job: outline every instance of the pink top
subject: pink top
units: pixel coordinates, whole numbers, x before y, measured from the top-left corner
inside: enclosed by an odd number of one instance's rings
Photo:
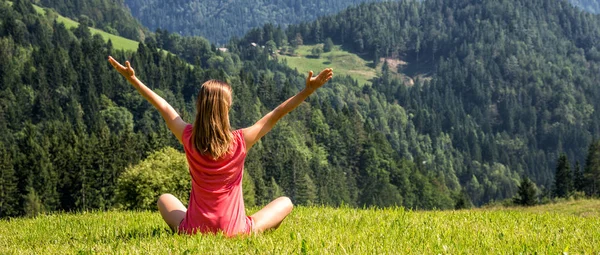
[[[232,133],[234,138],[230,152],[218,160],[214,160],[209,156],[201,155],[194,147],[191,139],[192,133],[192,125],[190,124],[185,127],[182,138],[184,148],[191,175],[192,185],[189,203],[185,217],[179,226],[179,233],[193,234],[197,232],[206,233],[216,233],[221,231],[228,236],[240,234],[249,234],[252,229],[252,219],[246,216],[242,190],[242,181],[246,148],[242,130],[237,130]]]

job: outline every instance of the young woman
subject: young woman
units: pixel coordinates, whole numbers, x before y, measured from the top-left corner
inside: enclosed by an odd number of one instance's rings
[[[305,89],[284,102],[253,125],[249,127],[233,131],[231,130],[228,115],[232,102],[232,91],[227,83],[215,80],[210,80],[202,84],[196,102],[197,114],[193,125],[183,121],[173,107],[147,87],[136,76],[128,60],[125,67],[109,56],[108,60],[114,68],[130,82],[144,98],[150,102],[161,114],[171,131],[183,145],[192,178],[192,186],[188,208],[171,194],[162,194],[158,200],[158,208],[163,218],[170,228],[180,233],[213,233],[222,232],[228,236],[243,234],[261,233],[270,229],[276,229],[293,208],[291,200],[286,197],[277,198],[255,214],[246,217],[241,184],[246,154],[258,140],[271,130],[278,120],[294,109],[316,90],[332,78],[333,74],[332,69],[325,69],[317,77],[313,77],[313,72],[309,71]]]

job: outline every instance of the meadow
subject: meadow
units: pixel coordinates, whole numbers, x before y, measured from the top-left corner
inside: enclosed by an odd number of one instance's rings
[[[369,83],[369,80],[377,76],[377,70],[369,65],[373,61],[368,61],[362,58],[358,55],[344,50],[338,45],[334,46],[331,52],[322,53],[319,58],[311,57],[311,50],[315,47],[322,47],[322,44],[318,45],[303,45],[298,47],[295,51],[295,55],[291,56],[281,54],[277,56],[281,61],[285,61],[286,64],[293,69],[297,69],[301,73],[308,73],[308,71],[312,70],[316,72],[328,67],[333,68],[335,73],[350,75],[361,85]]]
[[[115,35],[106,32],[95,28],[89,27],[91,34],[100,34],[105,41],[111,40],[114,48],[117,49],[129,51],[136,51],[139,45],[139,42]],[[79,23],[71,19],[58,14],[56,17],[56,21],[64,24],[66,28],[70,29],[78,27]],[[45,15],[47,10],[43,8],[36,5],[33,6],[39,14]]]
[[[117,211],[43,215],[35,218],[20,218],[0,221],[0,254],[223,254],[422,254],[454,254],[461,253],[484,254],[512,253],[575,254],[598,254],[600,250],[600,200],[579,200],[526,208],[509,208],[499,207],[480,209],[449,211],[413,211],[402,208],[367,209],[314,207],[297,207],[277,231],[249,237],[226,238],[220,235],[200,235],[190,236],[173,234],[162,221],[158,212]]]
[[[119,50],[132,51],[136,51],[139,45],[139,42],[115,35],[106,32],[95,28],[89,27],[91,34],[99,34],[106,41],[111,40],[114,48]],[[78,22],[71,19],[63,16],[54,12],[56,14],[55,19],[58,23],[63,23],[67,29],[73,29],[79,26]],[[48,14],[46,9],[34,4],[33,7],[35,8],[36,12],[42,15]],[[6,1],[11,5],[12,5],[12,1]]]

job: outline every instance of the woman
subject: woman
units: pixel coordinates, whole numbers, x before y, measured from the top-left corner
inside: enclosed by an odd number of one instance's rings
[[[145,99],[149,101],[161,114],[171,131],[183,145],[192,178],[192,187],[187,210],[177,198],[170,194],[162,194],[158,201],[158,208],[163,218],[172,230],[182,233],[213,233],[222,232],[228,236],[243,234],[261,233],[270,229],[276,229],[293,208],[291,200],[286,197],[277,198],[252,216],[246,216],[241,185],[246,154],[258,140],[271,130],[278,120],[294,109],[316,90],[332,78],[333,74],[332,69],[325,69],[315,78],[311,70],[306,81],[306,88],[284,102],[253,125],[249,127],[233,131],[231,130],[228,115],[232,102],[232,90],[226,82],[210,80],[201,85],[196,104],[197,114],[193,125],[184,122],[176,111],[163,99],[147,87],[137,78],[128,60],[125,67],[109,56],[109,61],[113,67],[131,83]]]

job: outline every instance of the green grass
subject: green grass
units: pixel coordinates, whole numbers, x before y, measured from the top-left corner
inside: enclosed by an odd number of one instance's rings
[[[377,75],[376,69],[368,66],[373,61],[368,61],[355,54],[342,50],[340,46],[335,46],[331,52],[323,53],[320,58],[310,58],[311,53],[311,49],[318,45],[301,45],[296,51],[296,56],[278,55],[278,58],[287,62],[287,65],[294,69],[296,69],[301,73],[307,73],[311,70],[316,73],[322,70],[322,69],[330,67],[334,69],[334,73],[339,74],[350,75],[362,85],[369,83],[369,80]]]
[[[100,34],[105,41],[111,40],[114,48],[129,51],[136,51],[139,45],[139,42],[135,41],[122,37],[111,34],[95,28],[89,28],[92,34]],[[62,16],[59,13],[56,19],[58,22],[62,23],[69,29],[79,27],[79,23],[69,18]],[[46,9],[36,5],[33,5],[37,12],[42,15],[46,15]]]
[[[598,216],[600,200],[584,200],[529,208],[500,208],[451,211],[408,211],[401,208],[387,209],[366,209],[307,207],[297,207],[277,231],[247,238],[226,238],[216,235],[202,235],[188,236],[171,234],[157,212],[104,212],[40,216],[34,219],[18,219],[0,221],[0,253],[53,254],[93,253],[104,254],[261,254],[288,254],[293,253],[322,254],[442,254],[470,253],[474,254],[529,253],[558,254],[564,252],[575,254],[600,252],[600,220]]]
[[[92,34],[100,34],[105,41],[111,40],[114,48],[117,49],[129,51],[136,51],[139,45],[139,42],[122,37],[108,33],[98,29],[94,28],[89,28]],[[69,18],[63,16],[57,13],[56,21],[65,25],[69,29],[78,27],[79,23]],[[46,9],[34,4],[33,6],[37,12],[41,15],[46,15]],[[14,4],[10,1],[7,1],[9,5]]]

